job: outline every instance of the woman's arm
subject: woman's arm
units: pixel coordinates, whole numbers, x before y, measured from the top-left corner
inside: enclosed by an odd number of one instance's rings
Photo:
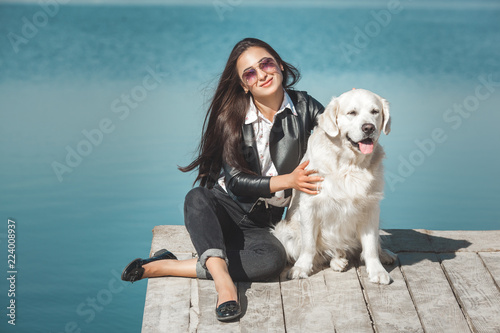
[[[275,192],[292,188],[310,194],[318,194],[320,186],[317,182],[321,182],[324,178],[317,176],[309,176],[317,171],[313,170],[305,170],[310,161],[305,161],[298,166],[292,173],[270,177],[247,174],[239,171],[224,163],[226,178],[226,185],[232,193],[238,196],[253,196],[266,198],[270,198]]]
[[[226,188],[230,190],[234,195],[244,197],[259,197],[268,198],[272,197],[272,192],[270,192],[270,181],[271,177],[245,173],[225,163],[223,163],[225,178],[225,182]]]
[[[288,174],[271,177],[270,182],[270,189],[271,193],[292,188],[309,194],[318,194],[320,187],[319,181],[320,182],[324,179],[319,176],[309,176],[312,174],[318,172],[314,170],[305,170],[310,161],[305,161],[298,166],[292,173]]]

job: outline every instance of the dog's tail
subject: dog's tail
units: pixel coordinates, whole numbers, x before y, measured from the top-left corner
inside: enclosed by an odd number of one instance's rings
[[[296,228],[296,226],[293,221],[289,221],[285,219],[279,222],[271,232],[283,245],[286,251],[288,261],[293,264],[298,258],[300,254],[301,247],[301,243],[300,230]]]

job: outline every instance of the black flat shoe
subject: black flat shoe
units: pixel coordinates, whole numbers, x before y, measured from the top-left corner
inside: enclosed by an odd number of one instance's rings
[[[128,281],[133,282],[142,279],[144,271],[143,265],[154,261],[166,259],[172,259],[177,260],[177,257],[169,251],[165,249],[162,249],[154,253],[152,257],[145,259],[138,258],[129,263],[125,268],[122,273],[121,278],[124,281]]]
[[[241,309],[240,304],[236,301],[230,301],[220,304],[216,309],[216,316],[219,321],[224,321],[222,322],[230,321],[237,318],[241,315]]]

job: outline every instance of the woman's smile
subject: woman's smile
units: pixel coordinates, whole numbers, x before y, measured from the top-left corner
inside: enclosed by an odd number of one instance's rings
[[[262,87],[267,87],[271,85],[273,80],[273,77],[270,78],[261,85],[259,86]]]

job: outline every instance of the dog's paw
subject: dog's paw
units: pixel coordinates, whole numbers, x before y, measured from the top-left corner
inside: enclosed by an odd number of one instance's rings
[[[380,284],[389,285],[392,280],[388,272],[384,269],[382,268],[381,270],[377,270],[372,272],[368,272],[369,281],[373,283]]]
[[[308,277],[311,273],[311,271],[309,271],[300,267],[294,266],[288,271],[287,276],[288,279],[304,279]]]
[[[341,272],[345,270],[348,265],[349,261],[345,258],[333,258],[330,262],[330,266],[334,271]]]
[[[394,253],[386,249],[382,249],[382,250],[380,254],[380,260],[382,264],[390,264],[394,263],[397,258],[397,255]]]

